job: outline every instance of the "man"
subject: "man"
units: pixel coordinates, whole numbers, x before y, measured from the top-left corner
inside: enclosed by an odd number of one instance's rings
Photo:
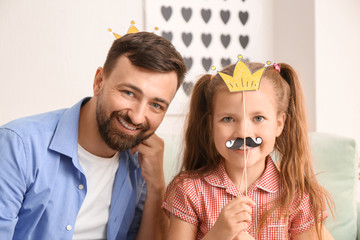
[[[163,157],[164,143],[154,132],[161,122],[172,99],[183,80],[186,68],[182,57],[167,40],[152,33],[140,32],[126,35],[114,41],[103,68],[99,67],[96,72],[93,85],[93,97],[84,99],[71,108],[33,116],[13,121],[0,128],[0,239],[136,239],[159,239],[164,236],[167,220],[161,210],[165,185],[163,170]]]

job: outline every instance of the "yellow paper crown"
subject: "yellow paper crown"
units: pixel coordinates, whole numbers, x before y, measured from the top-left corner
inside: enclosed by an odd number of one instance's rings
[[[226,84],[230,92],[249,91],[258,90],[260,86],[260,81],[263,74],[267,66],[271,64],[271,62],[267,61],[265,66],[257,70],[253,73],[251,71],[245,62],[242,61],[242,55],[238,55],[239,60],[236,65],[234,71],[233,76],[228,75],[224,73],[219,72],[219,74],[222,78]]]
[[[130,33],[136,33],[140,31],[134,26],[135,22],[133,21],[131,21],[131,25],[127,33],[127,34]],[[122,36],[118,34],[113,32],[113,34],[117,40],[118,39],[122,37]],[[110,28],[107,29],[109,30],[107,31],[112,32],[112,29]]]
[[[140,31],[134,26],[135,22],[136,21],[131,21],[131,25],[128,30],[127,33],[127,34],[132,33],[136,33]],[[113,32],[113,34],[117,40],[118,39],[122,37],[122,36],[118,34]],[[112,29],[110,28],[107,29],[109,30],[107,31],[112,32]],[[156,30],[158,30],[158,27],[153,28]]]

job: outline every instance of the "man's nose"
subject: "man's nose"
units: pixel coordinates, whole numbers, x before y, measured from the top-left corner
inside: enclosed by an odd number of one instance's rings
[[[128,113],[128,115],[130,118],[133,124],[139,125],[137,124],[142,124],[145,122],[146,116],[146,104],[142,103],[137,103],[139,104],[134,104]]]

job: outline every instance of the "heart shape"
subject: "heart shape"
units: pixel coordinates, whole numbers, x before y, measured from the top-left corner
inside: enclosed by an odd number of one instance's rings
[[[248,20],[249,15],[247,11],[244,12],[240,11],[239,14],[239,18],[242,24],[245,25]]]
[[[245,35],[246,36],[240,35],[239,39],[240,43],[244,50],[246,48],[249,42],[249,36]]]
[[[231,64],[231,62],[230,58],[221,58],[221,64],[223,68]]]
[[[202,64],[205,70],[208,71],[209,71],[210,68],[212,64],[212,59],[210,58],[202,58]]]
[[[184,43],[186,46],[187,47],[191,44],[192,40],[192,33],[182,33],[182,39]]]
[[[184,81],[182,85],[182,87],[184,91],[187,96],[190,96],[193,89],[193,85],[195,85],[191,82],[188,82]]]
[[[192,9],[190,8],[182,8],[181,11],[183,17],[186,22],[188,22],[190,20],[192,13]]]
[[[191,69],[193,62],[193,61],[192,57],[184,57],[185,64],[187,68],[187,72],[188,71]]]
[[[173,35],[171,31],[167,32],[163,31],[162,33],[162,37],[163,37],[169,41],[171,42],[172,40]]]
[[[229,44],[231,39],[230,35],[221,34],[221,41],[224,47],[227,48]]]
[[[210,21],[211,14],[211,10],[209,9],[201,9],[201,15],[203,19],[205,22],[206,23],[208,23],[209,19]]]
[[[161,8],[161,12],[166,21],[168,21],[170,18],[172,14],[172,9],[169,5],[169,7],[162,6]]]
[[[230,11],[228,10],[221,10],[220,14],[221,18],[225,25],[226,24],[227,24],[228,21],[230,17]]]
[[[204,44],[206,48],[210,45],[212,39],[212,35],[211,34],[207,34],[203,33],[201,36],[203,44]]]

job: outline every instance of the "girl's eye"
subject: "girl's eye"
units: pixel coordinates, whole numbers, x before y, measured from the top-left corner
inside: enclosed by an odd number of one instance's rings
[[[231,117],[224,117],[223,120],[225,122],[232,122],[233,120],[233,118]]]
[[[264,117],[260,116],[257,116],[253,119],[257,122],[260,122],[264,120]]]

